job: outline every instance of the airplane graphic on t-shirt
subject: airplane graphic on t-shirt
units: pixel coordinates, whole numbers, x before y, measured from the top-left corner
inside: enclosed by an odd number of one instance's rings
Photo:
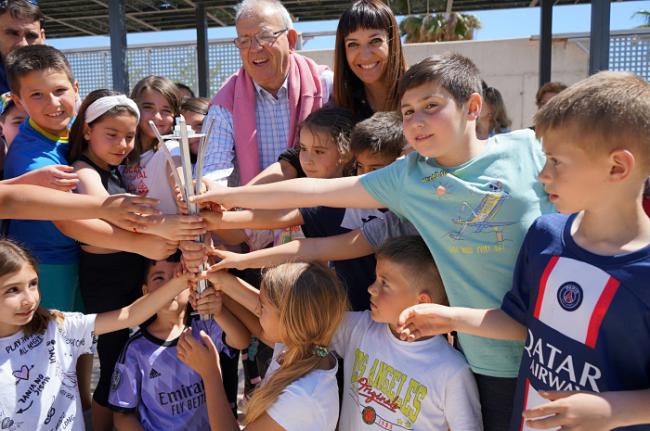
[[[460,210],[461,214],[456,218],[451,220],[462,227],[456,232],[448,234],[452,239],[459,240],[463,239],[465,232],[468,228],[473,228],[472,233],[481,233],[487,230],[495,232],[497,242],[504,241],[503,231],[501,228],[516,223],[513,221],[498,221],[494,220],[504,202],[510,197],[509,193],[504,190],[501,182],[497,181],[493,181],[488,184],[491,192],[485,195],[477,205],[473,207],[467,202],[463,202]],[[470,213],[468,217],[463,214]]]

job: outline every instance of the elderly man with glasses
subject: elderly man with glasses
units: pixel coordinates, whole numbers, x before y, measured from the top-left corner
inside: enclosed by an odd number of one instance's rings
[[[0,95],[9,91],[4,63],[4,58],[12,51],[17,48],[28,45],[45,43],[45,34],[43,26],[43,22],[44,16],[37,4],[37,0],[0,0]]]
[[[318,65],[312,60],[293,52],[297,41],[297,33],[292,27],[291,17],[285,7],[278,0],[245,0],[238,6],[235,22],[238,37],[234,41],[235,46],[239,49],[243,67],[235,74],[229,78],[213,99],[205,124],[215,121],[206,154],[203,175],[212,180],[227,179],[230,185],[246,184],[262,170],[274,162],[282,152],[296,144],[298,137],[298,127],[301,121],[329,100],[333,75],[326,67]]]

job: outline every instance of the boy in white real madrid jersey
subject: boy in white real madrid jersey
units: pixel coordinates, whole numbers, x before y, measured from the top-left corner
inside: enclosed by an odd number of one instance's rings
[[[416,303],[447,303],[441,278],[430,252],[422,238],[417,235],[390,239],[377,252],[376,280],[368,289],[370,296],[370,311],[349,312],[339,327],[332,343],[332,349],[344,358],[344,376],[339,429],[349,431],[364,430],[478,431],[483,429],[479,399],[475,380],[462,354],[451,347],[444,336],[434,336],[412,343],[398,339],[396,323],[401,311]]]
[[[408,340],[452,330],[475,335],[504,339],[526,338],[510,430],[550,429],[599,431],[613,429],[650,430],[650,219],[644,214],[642,206],[643,185],[650,172],[650,84],[639,77],[626,73],[601,72],[572,86],[550,101],[535,116],[536,131],[542,138],[547,161],[539,176],[551,201],[562,214],[545,215],[535,221],[527,234],[520,252],[511,291],[506,294],[500,309],[483,310],[446,307],[432,304],[418,305],[404,311],[399,318],[401,337]]]

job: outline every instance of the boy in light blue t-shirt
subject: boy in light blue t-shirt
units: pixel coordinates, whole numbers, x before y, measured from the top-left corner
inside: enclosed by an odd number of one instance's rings
[[[470,60],[454,53],[426,59],[410,68],[400,82],[399,90],[405,137],[415,152],[383,169],[362,176],[329,180],[297,179],[269,185],[234,188],[213,187],[197,200],[218,202],[228,207],[283,208],[289,205],[306,207],[320,205],[347,207],[388,208],[413,223],[426,242],[438,264],[450,304],[472,307],[498,307],[511,285],[517,254],[527,230],[536,217],[554,210],[536,177],[545,162],[542,149],[533,132],[527,130],[496,136],[486,141],[477,139],[475,125],[482,106],[481,85],[478,70]],[[461,335],[460,345],[477,379],[485,430],[506,430],[511,411],[517,372],[524,345],[520,342],[504,341]]]
[[[539,110],[535,116],[536,131],[542,138],[547,161],[538,177],[560,214],[547,214],[535,220],[524,240],[514,274],[512,288],[506,295],[500,308],[480,309],[424,304],[409,307],[401,313],[398,329],[402,341],[452,331],[502,339],[526,339],[521,363],[510,431],[530,431],[534,429],[650,431],[650,288],[650,222],[642,207],[643,185],[650,172],[650,83],[640,77],[625,72],[600,72],[569,87]]]

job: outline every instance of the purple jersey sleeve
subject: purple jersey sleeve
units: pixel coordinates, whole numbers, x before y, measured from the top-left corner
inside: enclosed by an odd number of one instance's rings
[[[221,354],[225,354],[232,358],[235,354],[235,350],[228,346],[224,341],[224,333],[221,327],[213,320],[203,320],[196,318],[194,318],[191,323],[193,336],[198,340],[201,340],[200,333],[201,330],[208,334],[215,344],[217,351]]]
[[[116,363],[112,378],[109,396],[109,403],[113,410],[125,413],[134,412],[137,408],[141,398],[140,394],[141,390],[141,377],[140,366],[134,356],[129,352],[127,344],[123,353],[124,360]]]

